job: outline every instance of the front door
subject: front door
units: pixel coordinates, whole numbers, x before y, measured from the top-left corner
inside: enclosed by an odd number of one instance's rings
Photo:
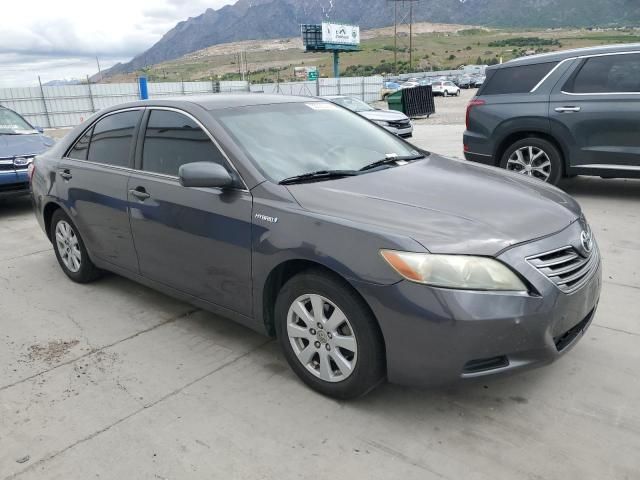
[[[140,169],[131,175],[128,186],[131,223],[141,274],[150,279],[244,315],[251,315],[251,223],[252,197],[238,178],[238,189],[199,188],[186,188],[181,186],[178,179],[178,168],[185,163],[208,161],[220,163],[236,176],[223,155],[200,125],[189,116],[173,110],[151,109],[144,135]]]
[[[134,140],[142,115],[142,109],[124,111],[106,115],[87,131],[61,161],[58,166],[56,186],[59,199],[63,202],[80,232],[90,254],[102,260],[136,273],[138,272],[137,258],[132,239],[128,213],[127,186],[133,163]]]
[[[608,169],[633,170],[640,171],[640,53],[597,56],[583,59],[565,81],[560,81],[552,93],[549,112],[552,130],[559,138],[563,138],[569,150],[569,166],[578,168],[604,170]]]

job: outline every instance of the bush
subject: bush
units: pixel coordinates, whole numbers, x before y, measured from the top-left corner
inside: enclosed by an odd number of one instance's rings
[[[488,46],[491,47],[518,47],[541,46],[561,46],[560,42],[556,39],[545,39],[538,37],[513,37],[513,38],[495,41],[489,43]]]

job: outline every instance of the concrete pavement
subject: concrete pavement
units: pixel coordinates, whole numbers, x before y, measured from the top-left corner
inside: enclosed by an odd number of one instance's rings
[[[346,478],[361,479],[640,479],[640,181],[575,178],[562,185],[581,202],[597,236],[604,258],[604,291],[594,324],[577,347],[554,365],[509,378],[492,379],[428,391],[386,385],[354,403],[330,400],[308,390],[289,369],[275,343],[244,328],[113,275],[85,287],[70,283],[59,268],[51,248],[33,218],[28,201],[0,205],[0,479],[293,479]],[[453,155],[460,152],[461,126],[428,125],[418,125],[414,142],[433,151]]]

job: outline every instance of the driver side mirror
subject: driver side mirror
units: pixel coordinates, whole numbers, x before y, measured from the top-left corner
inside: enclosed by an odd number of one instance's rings
[[[211,162],[194,162],[182,165],[179,169],[179,180],[181,185],[185,187],[216,188],[225,188],[230,187],[234,184],[234,180],[226,169],[222,165]]]

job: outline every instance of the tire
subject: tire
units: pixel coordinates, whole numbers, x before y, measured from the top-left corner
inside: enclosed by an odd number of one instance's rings
[[[449,95],[447,90],[445,89],[443,92],[443,96],[446,97],[450,96]]]
[[[64,211],[59,209],[52,215],[51,226],[51,235],[55,253],[59,264],[66,275],[73,281],[77,283],[88,283],[95,280],[100,277],[102,272],[95,266],[89,257],[83,241],[75,225]]]
[[[368,307],[346,282],[335,276],[320,271],[310,270],[294,276],[282,288],[277,297],[275,308],[275,323],[278,340],[289,365],[302,381],[321,394],[341,400],[357,398],[371,391],[385,379],[385,355],[382,337],[377,323]],[[322,306],[321,329],[313,308],[313,304]],[[337,318],[345,318],[341,323]]]
[[[530,137],[518,141],[509,146],[502,156],[499,167],[530,176],[554,185],[557,185],[563,175],[563,157],[557,147],[547,140],[535,137]],[[521,158],[516,154],[519,150],[521,154]],[[533,163],[528,159],[534,158]],[[529,153],[533,151],[533,157]]]

